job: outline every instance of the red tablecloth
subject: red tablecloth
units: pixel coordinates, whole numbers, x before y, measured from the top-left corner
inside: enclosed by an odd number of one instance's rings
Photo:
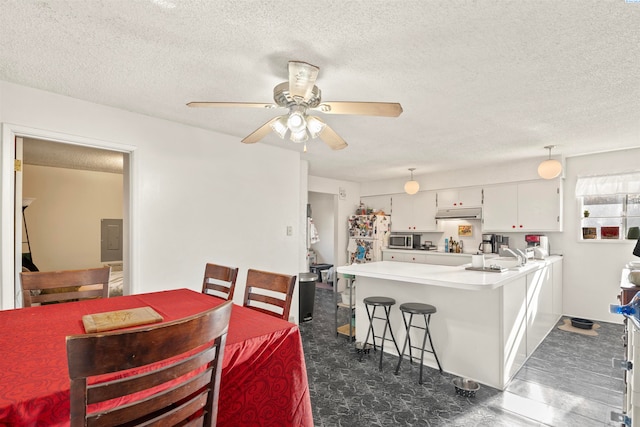
[[[84,333],[82,315],[145,306],[152,307],[168,321],[191,315],[221,304],[223,300],[185,289],[162,292],[10,310],[0,312],[0,425],[15,426],[69,426],[69,383],[66,354],[65,336]],[[239,306],[233,305],[223,363],[219,403],[218,426],[314,426],[301,339],[297,325]]]

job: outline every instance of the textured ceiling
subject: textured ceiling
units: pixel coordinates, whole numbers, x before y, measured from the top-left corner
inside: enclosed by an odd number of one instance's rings
[[[238,109],[190,109],[184,105],[190,101],[271,102],[273,86],[287,79],[287,61],[295,58],[321,67],[317,83],[325,101],[374,101],[401,102],[405,112],[398,118],[326,115],[322,118],[350,144],[344,151],[333,151],[315,139],[301,157],[309,160],[311,175],[358,181],[408,176],[407,168],[415,167],[418,174],[531,158],[533,163],[547,155],[544,145],[555,144],[554,154],[566,156],[640,146],[640,3],[622,0],[420,1],[298,1],[89,0],[0,0],[0,79],[77,98],[213,130],[241,139],[283,110]],[[302,146],[269,134],[262,143],[302,152]]]

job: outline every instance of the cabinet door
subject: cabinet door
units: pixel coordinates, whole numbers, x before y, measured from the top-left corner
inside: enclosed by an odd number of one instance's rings
[[[406,194],[393,194],[392,197],[391,232],[400,232],[415,231],[415,225],[413,219],[413,196]]]
[[[484,188],[483,225],[483,231],[488,232],[497,232],[516,231],[518,223],[518,188],[517,184],[505,184],[503,185],[490,186]]]
[[[482,188],[478,187],[473,187],[469,188],[462,188],[441,190],[437,192],[438,202],[438,207],[442,209],[460,207],[477,207],[482,206]]]
[[[400,253],[396,252],[383,251],[383,260],[386,261],[407,261],[407,254]]]
[[[502,287],[503,297],[503,311],[502,334],[503,340],[502,344],[503,354],[503,381],[508,382],[523,365],[527,357],[526,348],[527,340],[526,319],[525,312],[527,308],[523,306],[526,296],[526,277],[520,277],[507,285]]]
[[[553,315],[553,289],[552,270],[550,266],[546,266],[527,275],[527,345],[527,355],[531,355],[547,334],[554,326],[558,318]]]
[[[392,199],[391,231],[396,232],[412,232],[435,231],[437,226],[435,218],[436,208],[436,193],[432,191],[419,192],[414,195],[402,194],[393,194]]]
[[[458,207],[458,189],[448,189],[446,190],[439,190],[437,193],[437,203],[439,208],[442,209],[450,208],[454,207]]]
[[[424,192],[419,192],[413,196],[413,205],[414,225],[416,231],[435,231],[437,227],[435,216],[436,214],[436,191],[426,191]]]
[[[518,184],[518,215],[519,227],[524,231],[561,231],[561,200],[560,183],[554,180],[550,181],[544,180],[527,182]]]

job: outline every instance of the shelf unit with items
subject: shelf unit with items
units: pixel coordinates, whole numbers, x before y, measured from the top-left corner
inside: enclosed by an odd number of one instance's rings
[[[338,288],[339,274],[334,274],[334,284],[335,320],[336,335],[342,335],[346,337],[351,341],[355,341],[355,296],[353,290],[355,282],[355,276],[346,274],[341,275],[344,280],[346,280],[346,287],[342,293],[338,292]],[[348,310],[348,320],[346,324],[339,325],[339,310],[344,309]]]

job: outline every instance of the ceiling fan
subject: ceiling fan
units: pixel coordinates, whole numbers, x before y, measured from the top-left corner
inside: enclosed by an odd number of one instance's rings
[[[275,117],[264,124],[241,141],[245,143],[256,143],[273,130],[283,139],[288,135],[291,140],[298,143],[305,142],[310,138],[321,138],[332,150],[339,150],[344,148],[348,145],[338,134],[321,119],[309,114],[316,111],[327,114],[341,114],[395,117],[399,116],[403,111],[400,103],[372,102],[322,102],[320,89],[315,84],[319,71],[319,67],[300,61],[288,61],[289,81],[278,84],[274,89],[274,104],[239,102],[188,102],[187,107],[227,107],[272,108],[286,108],[290,111],[287,114]]]

